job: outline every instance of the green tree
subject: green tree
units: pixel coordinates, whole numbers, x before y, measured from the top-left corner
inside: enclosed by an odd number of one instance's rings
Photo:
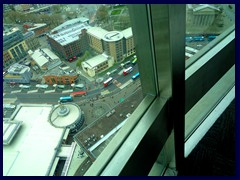
[[[102,21],[106,21],[108,19],[109,15],[108,14],[108,10],[106,6],[105,5],[101,5],[98,9],[96,13],[96,19],[101,22]]]

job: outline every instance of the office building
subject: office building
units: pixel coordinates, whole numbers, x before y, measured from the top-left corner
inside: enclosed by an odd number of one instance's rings
[[[127,57],[135,53],[135,47],[133,39],[132,30],[131,28],[128,28],[122,31],[123,32],[113,31],[109,32],[99,27],[93,27],[89,29],[88,28],[87,35],[88,33],[89,46],[99,53],[105,52],[105,54],[106,54],[113,57],[115,62],[119,62],[123,60]]]
[[[23,35],[19,29],[17,28],[11,28],[9,29],[5,29],[5,31],[3,33],[3,55],[4,53],[3,60],[3,66],[6,67],[10,65],[14,62],[17,62],[26,56],[27,54],[28,47],[26,43]]]
[[[51,30],[50,34],[47,34],[47,38],[49,42],[51,47],[58,55],[67,60],[75,56],[78,56],[82,54],[89,48],[88,43],[86,31],[91,27],[88,24],[88,19],[86,18],[77,18],[68,21],[55,28]]]

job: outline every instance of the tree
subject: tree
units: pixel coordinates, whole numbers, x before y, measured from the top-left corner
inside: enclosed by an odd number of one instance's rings
[[[98,8],[98,9],[96,13],[96,19],[99,21],[106,21],[108,18],[108,11],[106,6],[102,5]]]

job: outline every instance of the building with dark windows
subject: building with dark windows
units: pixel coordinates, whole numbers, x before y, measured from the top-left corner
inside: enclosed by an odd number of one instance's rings
[[[26,56],[27,54],[28,47],[25,40],[23,35],[21,31],[17,28],[13,28],[9,29],[6,29],[3,33],[3,52],[4,56],[3,57],[3,66],[6,67],[10,65],[14,62],[17,62]]]
[[[40,47],[40,44],[38,38],[36,38],[35,33],[32,31],[28,31],[30,32],[26,32],[24,35],[23,33],[24,37],[24,38],[29,50],[33,50],[33,51]]]
[[[104,29],[103,29],[100,27],[93,27],[87,30],[89,31],[87,31],[88,37],[88,42],[90,47],[99,53],[103,53],[104,51],[103,43],[103,39],[104,35],[108,33],[108,31]]]
[[[86,18],[77,18],[68,21],[57,27],[53,29],[50,33],[51,34],[47,34],[47,38],[49,42],[51,47],[58,55],[67,60],[74,57],[74,56],[78,56],[85,52],[88,48],[88,43],[87,34],[86,32],[90,27],[88,23],[88,19]]]
[[[88,30],[87,32],[88,36],[89,46],[99,53],[105,52],[108,55],[113,57],[115,62],[119,62],[123,60],[127,57],[135,53],[135,47],[133,39],[132,31],[131,27],[126,29],[121,32],[117,31],[113,31],[109,32],[99,27],[93,27],[89,29]]]

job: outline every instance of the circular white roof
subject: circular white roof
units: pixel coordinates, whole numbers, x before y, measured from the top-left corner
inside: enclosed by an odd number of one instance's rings
[[[120,32],[116,31],[112,31],[107,33],[106,33],[103,38],[103,40],[109,42],[113,42],[121,40],[123,38],[123,34]]]
[[[67,103],[63,105],[65,106],[69,109],[69,113],[65,116],[59,116],[58,112],[60,111],[60,105],[55,108],[52,112],[49,119],[54,126],[59,127],[66,127],[71,125],[75,123],[75,121],[79,119],[81,117],[82,113],[80,108],[76,104],[72,103]]]

